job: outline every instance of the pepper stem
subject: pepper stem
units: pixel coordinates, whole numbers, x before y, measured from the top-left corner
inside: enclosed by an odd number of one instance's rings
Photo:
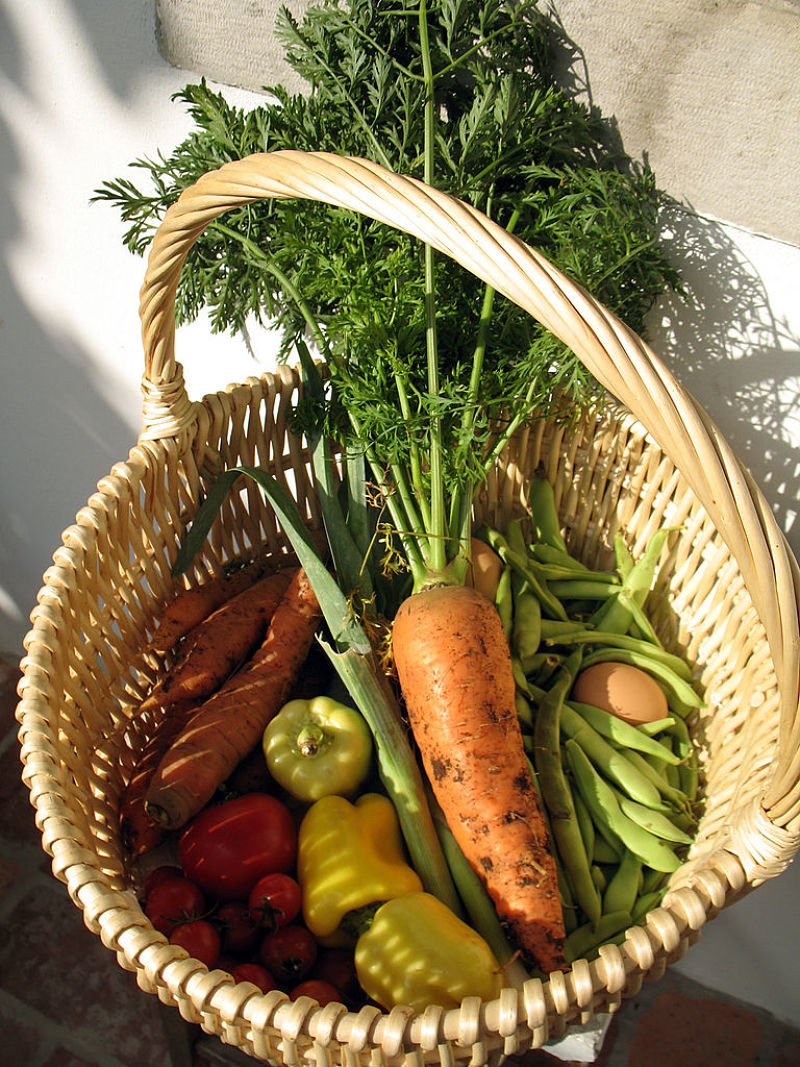
[[[296,746],[300,755],[304,757],[313,757],[317,755],[322,745],[325,735],[323,730],[315,724],[307,724],[299,732],[296,739]]]

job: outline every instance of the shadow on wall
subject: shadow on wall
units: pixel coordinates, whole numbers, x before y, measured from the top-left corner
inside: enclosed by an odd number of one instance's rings
[[[671,259],[681,270],[690,298],[688,302],[673,293],[665,296],[651,314],[653,343],[674,374],[706,410],[765,495],[796,556],[800,553],[800,510],[797,487],[800,482],[800,339],[787,322],[775,317],[762,276],[725,226],[697,215],[676,203],[665,212],[662,236]]]
[[[0,0],[0,207],[0,500],[0,653],[15,657],[22,655],[21,639],[29,627],[28,616],[61,534],[113,463],[126,456],[136,431],[113,411],[97,387],[98,369],[80,343],[42,317],[21,286],[16,254],[30,255],[26,222],[18,206],[26,201],[17,193],[33,175],[26,172],[27,147],[5,117],[13,106],[47,121],[48,101],[34,81],[36,56],[31,56],[33,41],[26,40],[12,3]],[[145,45],[114,32],[112,7],[81,1],[62,7],[91,46],[107,90],[124,101],[143,75],[141,58]],[[66,251],[55,263],[42,262],[38,267],[42,275],[67,268],[71,258]],[[140,2],[142,31],[152,37],[152,13],[149,2]],[[57,173],[59,148],[56,144],[45,164]]]
[[[661,237],[671,262],[680,270],[689,299],[667,293],[648,316],[648,339],[673,373],[709,414],[765,495],[795,554],[800,556],[800,506],[797,489],[800,472],[800,339],[790,325],[773,314],[767,287],[758,269],[732,236],[734,229],[697,213],[691,206],[668,200],[661,222]],[[569,94],[595,108],[587,59],[581,47],[566,34],[555,4],[548,5],[555,67],[561,84]],[[607,147],[626,158],[623,140],[614,117],[605,118]],[[745,240],[758,240],[743,232]]]

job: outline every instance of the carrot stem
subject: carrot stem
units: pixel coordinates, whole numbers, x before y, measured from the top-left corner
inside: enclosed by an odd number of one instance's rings
[[[426,562],[433,575],[441,575],[445,570],[447,559],[445,502],[442,455],[441,421],[438,410],[435,406],[430,416],[430,503],[429,539]],[[434,117],[434,81],[427,20],[427,0],[420,0],[419,11],[420,45],[424,81],[426,86],[424,123],[424,180],[429,185],[433,185],[435,132]],[[431,397],[438,397],[440,392],[434,263],[434,251],[427,242],[424,246],[424,303],[425,309],[428,392]]]

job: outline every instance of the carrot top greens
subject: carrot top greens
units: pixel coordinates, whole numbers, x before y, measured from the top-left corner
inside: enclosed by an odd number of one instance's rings
[[[556,71],[568,42],[533,0],[344,0],[324,0],[298,21],[283,8],[276,27],[288,61],[309,83],[308,93],[292,96],[279,85],[253,110],[234,108],[202,81],[177,94],[194,118],[195,130],[172,152],[134,161],[149,183],[141,190],[129,177],[103,183],[95,197],[115,204],[127,225],[124,241],[133,252],[143,253],[169,204],[204,172],[252,152],[291,148],[357,155],[418,178],[469,202],[543,253],[639,333],[655,297],[680,281],[656,240],[661,195],[647,163],[637,164],[614,146],[606,121],[561,85]],[[178,321],[190,320],[206,306],[216,330],[244,331],[249,317],[277,319],[283,334],[282,355],[289,356],[310,328],[332,371],[326,403],[303,416],[339,439],[356,438],[385,494],[393,525],[400,533],[416,587],[441,578],[453,560],[464,560],[473,494],[510,429],[535,415],[584,406],[598,399],[598,388],[572,352],[520,309],[453,263],[413,239],[353,213],[306,201],[282,200],[238,208],[208,227],[189,253],[178,295]]]

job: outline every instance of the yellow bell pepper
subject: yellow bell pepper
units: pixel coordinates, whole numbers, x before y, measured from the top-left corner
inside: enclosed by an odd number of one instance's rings
[[[455,1009],[466,996],[477,996],[485,1000],[496,999],[504,985],[503,973],[487,942],[433,895],[421,892],[392,899],[378,909],[368,930],[359,937],[355,950],[355,962],[358,979],[367,995],[387,1010],[396,1005],[407,1005],[420,1012],[432,1004]]]
[[[327,937],[335,932],[348,913],[404,894],[422,891],[422,881],[405,859],[399,822],[392,802],[382,794],[366,793],[352,803],[342,796],[330,795],[317,800],[305,814],[299,829],[297,871],[302,892],[304,921],[314,936]]]

